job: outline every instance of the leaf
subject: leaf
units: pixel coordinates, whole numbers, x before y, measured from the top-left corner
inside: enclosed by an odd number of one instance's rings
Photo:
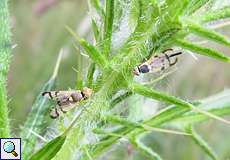
[[[62,51],[61,51],[58,58],[53,74],[48,82],[47,81],[41,90],[41,91],[37,97],[33,105],[32,104],[32,109],[27,118],[24,125],[23,126],[20,135],[21,139],[22,137],[23,146],[22,144],[23,154],[23,159],[28,159],[28,158],[34,150],[38,137],[32,134],[32,132],[39,134],[43,133],[42,132],[48,125],[47,119],[50,108],[52,104],[48,99],[43,97],[41,94],[42,92],[47,91],[53,90],[55,86],[57,73],[58,71],[62,55]]]
[[[88,70],[87,76],[87,80],[86,85],[90,88],[92,88],[93,82],[93,76],[95,71],[96,65],[95,67],[95,63],[91,63]]]
[[[216,154],[206,141],[198,134],[196,132],[192,126],[191,125],[186,128],[187,132],[191,134],[193,136],[191,136],[194,142],[200,146],[202,150],[208,154],[213,160],[217,160],[219,159]]]
[[[66,138],[64,143],[61,147],[61,148],[58,153],[56,153],[54,157],[53,156],[52,160],[62,160],[64,156],[67,159],[71,160],[73,159],[75,154],[73,154],[77,151],[79,144],[79,139],[83,139],[83,135],[81,134],[83,134],[79,128],[80,127],[77,127],[73,128],[67,135],[66,133]]]
[[[211,0],[190,0],[189,4],[187,8],[187,13],[188,15],[192,14],[198,10],[210,1]]]
[[[170,21],[174,21],[178,19],[180,15],[181,17],[184,13],[189,3],[189,0],[166,0],[165,5],[166,5],[165,12],[165,13],[167,12],[168,17],[172,20]]]
[[[228,62],[230,63],[230,59],[229,57],[224,55],[224,54],[212,49],[207,48],[199,46],[195,44],[188,41],[183,40],[179,39],[175,39],[174,44],[183,48],[183,49],[187,49],[193,52],[203,55],[213,58],[214,58],[221,61]]]
[[[189,136],[191,135],[184,132],[177,131],[161,128],[157,128],[150,126],[147,124],[146,123],[148,122],[142,122],[144,123],[139,122],[135,122],[116,116],[109,115],[105,118],[108,122],[112,122],[113,123],[122,125],[128,127],[135,129],[136,128],[141,128],[145,130],[146,131],[151,131],[165,133],[171,134],[184,135]]]
[[[132,28],[134,25],[134,28],[137,24],[138,19],[140,15],[140,2],[139,4],[138,0],[132,0],[131,3],[130,8],[131,6],[130,10],[129,23],[129,24]]]
[[[86,52],[90,57],[93,61],[101,67],[103,68],[107,65],[107,61],[105,57],[99,52],[97,48],[78,36],[70,27],[66,26],[66,28],[70,34],[74,37],[77,42],[79,42]]]
[[[125,92],[125,93],[119,96],[112,100],[110,104],[111,108],[112,108],[117,104],[121,102],[125,99],[131,96],[132,95],[134,94],[131,92]]]
[[[227,37],[223,36],[223,35],[216,32],[210,29],[204,27],[192,21],[187,19],[183,19],[183,23],[185,23],[185,24],[191,32],[197,35],[205,38],[208,39],[212,40],[221,44],[222,44],[226,45],[230,47],[230,42]]]
[[[185,115],[184,115],[175,119],[173,122],[178,124],[180,123],[185,124],[189,124],[198,123],[209,120],[209,117],[203,114],[199,113],[190,113]],[[229,115],[230,113],[230,105],[225,106],[227,107],[212,109],[208,110],[208,112],[218,116],[222,116]]]
[[[83,85],[83,81],[82,76],[83,78],[82,71],[83,71],[82,64],[82,60],[83,62],[82,56],[81,54],[77,54],[77,66],[76,71],[77,69],[76,74],[76,83],[75,87],[77,90],[81,90],[82,89],[84,84]],[[75,50],[79,53],[81,52],[81,50],[75,46],[74,45]]]
[[[190,110],[182,107],[172,106],[171,106],[161,111],[156,115],[149,119],[142,123],[144,123],[154,127],[159,126],[176,118],[185,113],[189,111]],[[116,142],[119,138],[120,137],[109,136],[105,136],[107,137],[102,138],[100,142],[94,145],[90,151],[90,153],[94,158],[98,156],[103,152],[105,152],[105,150]],[[129,127],[123,127],[115,130],[113,133],[116,135],[128,136],[130,134],[136,135],[140,134],[145,131],[144,129]]]
[[[98,43],[100,40],[101,39],[99,29],[95,21],[95,20],[92,19],[92,28],[94,35],[95,41]]]
[[[90,0],[90,1],[92,5],[93,7],[94,5],[94,7],[98,13],[102,18],[103,19],[105,15],[103,8],[101,5],[99,0]]]
[[[110,53],[111,43],[113,27],[114,11],[114,0],[106,0],[106,10],[105,15],[104,28],[103,43],[104,43],[103,46],[103,54],[107,57]]]
[[[209,117],[217,120],[227,124],[230,124],[230,121],[224,119],[220,117],[206,111],[194,106],[194,105],[183,100],[179,98],[174,97],[158,91],[156,91],[147,87],[140,85],[136,83],[132,83],[130,86],[130,87],[132,90],[134,92],[141,95],[161,101],[174,104],[183,107],[190,109],[192,109],[192,111],[200,113],[205,115]]]
[[[51,160],[58,152],[61,148],[65,141],[66,137],[67,136],[60,136],[52,140],[44,146],[38,151],[34,154],[32,156],[30,159],[31,160]]]
[[[88,160],[93,160],[92,156],[89,154],[88,149],[84,146],[83,145],[82,149],[85,155],[86,155]]]
[[[135,93],[142,95],[146,97],[152,98],[156,100],[163,101],[169,103],[170,103],[181,106],[188,108],[193,108],[193,105],[187,102],[175,97],[169,95],[162,92],[156,91],[147,87],[140,85],[136,83],[132,83],[131,85],[130,83],[130,89]]]
[[[140,139],[134,137],[133,140],[130,140],[131,143],[139,150],[150,158],[150,159],[155,160],[162,160],[162,159],[159,154],[158,154],[152,150],[152,149],[147,146],[142,142],[141,141]]]
[[[229,115],[230,113],[230,90],[226,90],[222,92],[204,99],[205,100],[200,100],[201,103],[196,107],[198,107],[208,111],[209,112],[216,115],[221,116]],[[172,123],[179,124],[183,124],[183,125],[199,123],[205,121],[209,119],[208,117],[202,114],[198,113],[188,113],[184,115],[177,118],[172,121]]]
[[[203,14],[200,16],[194,17],[201,22],[205,23],[207,22],[214,21],[222,19],[229,18],[230,16],[230,8],[228,5],[227,7],[217,10],[208,11]]]

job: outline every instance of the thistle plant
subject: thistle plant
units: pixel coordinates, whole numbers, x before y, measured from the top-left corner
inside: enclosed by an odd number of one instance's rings
[[[192,41],[191,36],[196,36],[216,42],[224,46],[230,47],[230,42],[228,38],[212,29],[208,27],[208,23],[222,19],[226,19],[230,17],[230,6],[219,9],[211,10],[216,1],[206,0],[122,0],[117,1],[111,0],[105,0],[103,4],[98,0],[89,0],[89,10],[92,20],[92,30],[94,34],[94,42],[89,42],[79,36],[74,30],[67,26],[66,29],[81,48],[83,53],[89,55],[89,67],[87,73],[83,73],[81,67],[78,68],[76,89],[81,89],[85,86],[93,89],[93,95],[88,99],[82,102],[74,110],[57,120],[56,124],[46,120],[45,113],[48,113],[50,104],[39,95],[34,104],[25,124],[22,128],[21,136],[26,147],[23,147],[23,158],[35,160],[42,159],[51,159],[55,160],[68,159],[96,159],[104,155],[109,148],[123,139],[128,140],[131,145],[144,154],[150,159],[156,159],[161,160],[162,155],[160,155],[143,143],[141,136],[145,133],[154,132],[158,132],[182,135],[191,139],[211,158],[215,160],[219,158],[212,148],[199,134],[195,129],[194,125],[206,120],[213,119],[223,123],[228,127],[230,122],[221,116],[230,115],[230,103],[229,99],[230,95],[228,90],[217,96],[210,102],[206,99],[191,102],[156,89],[149,85],[143,84],[136,80],[132,70],[139,64],[153,56],[160,54],[164,49],[179,47],[185,52],[190,51],[194,53],[206,56],[226,63],[230,63],[230,58],[226,55],[217,50],[210,48],[206,48]],[[123,102],[136,95],[140,95],[148,99],[153,99],[165,104],[165,107],[150,117],[137,120],[131,120],[128,115],[122,115],[122,111],[113,111],[120,106]],[[44,135],[44,128],[53,125],[59,129],[59,135],[48,142],[38,149],[35,149],[39,136]],[[57,73],[57,66],[50,81],[46,84],[42,90],[53,89]],[[136,104],[128,103],[128,108]],[[69,123],[63,123],[67,118]],[[57,64],[61,63],[59,58]],[[204,12],[204,8],[209,10]],[[35,153],[31,156],[31,152]]]
[[[7,79],[7,75],[9,67],[9,63],[11,55],[11,38],[9,20],[9,16],[7,0],[4,0],[0,2],[0,19],[1,23],[0,32],[0,137],[8,137],[10,136],[9,125],[8,115],[7,102],[8,104],[6,87]]]

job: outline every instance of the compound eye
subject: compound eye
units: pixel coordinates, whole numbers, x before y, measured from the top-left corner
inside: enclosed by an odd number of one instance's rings
[[[145,65],[140,66],[139,69],[141,73],[148,73],[150,71],[148,65],[145,64]]]

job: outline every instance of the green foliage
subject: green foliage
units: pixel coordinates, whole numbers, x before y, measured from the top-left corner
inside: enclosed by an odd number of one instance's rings
[[[101,5],[99,0],[90,0],[90,1],[92,5],[97,11],[100,15],[100,16],[104,17],[105,15],[104,11]]]
[[[36,145],[38,141],[38,137],[32,134],[32,132],[34,132],[39,135],[40,134],[44,131],[49,124],[49,122],[47,118],[48,114],[47,114],[50,110],[50,108],[53,104],[49,102],[49,100],[41,95],[41,92],[54,90],[56,82],[57,74],[59,67],[61,59],[62,52],[60,52],[53,74],[51,77],[44,85],[36,99],[29,114],[23,127],[22,126],[23,129],[20,135],[22,139],[23,143],[22,147],[23,149],[23,159],[27,159],[31,156],[31,152],[33,152]]]
[[[217,20],[224,19],[230,17],[230,7],[228,6],[224,8],[219,10],[209,11],[205,13],[200,17],[196,18],[200,21],[203,22],[203,23]]]
[[[93,84],[93,76],[96,68],[94,67],[96,67],[95,64],[96,63],[92,63],[89,68],[88,70],[87,77],[87,81],[86,85],[90,88],[94,87],[92,86]]]
[[[230,44],[229,39],[213,30],[204,27],[206,22],[230,17],[229,16],[229,8],[225,8],[211,13],[210,12],[198,18],[194,18],[194,14],[199,14],[200,9],[210,2],[209,0],[168,0],[162,1],[148,0],[140,0],[122,1],[106,0],[104,6],[97,0],[90,0],[92,6],[96,10],[99,17],[99,23],[92,16],[92,28],[96,43],[92,44],[86,40],[78,36],[70,27],[65,27],[68,31],[91,59],[86,78],[80,78],[85,74],[82,68],[81,58],[79,57],[76,89],[80,89],[85,85],[94,89],[93,96],[79,105],[83,105],[84,109],[78,108],[79,113],[68,126],[64,126],[64,133],[60,136],[52,140],[33,155],[31,159],[51,159],[60,160],[64,157],[67,159],[73,159],[73,152],[78,151],[78,155],[80,159],[95,159],[102,155],[114,144],[122,138],[127,137],[131,144],[152,159],[162,160],[161,156],[156,153],[151,148],[144,144],[140,138],[141,134],[151,131],[163,132],[181,134],[193,139],[208,155],[214,159],[217,157],[208,144],[190,127],[185,134],[183,131],[171,131],[164,126],[175,124],[181,126],[200,122],[212,118],[228,124],[230,122],[219,116],[230,115],[229,103],[223,103],[220,107],[204,109],[202,101],[201,104],[194,104],[182,99],[152,88],[148,85],[142,85],[135,81],[133,71],[134,67],[138,65],[150,57],[160,53],[161,51],[171,47],[178,47],[225,62],[230,62],[230,58],[217,50],[205,48],[185,39],[192,34],[223,44],[229,48]],[[121,102],[132,96],[133,94],[165,103],[169,104],[169,106],[161,110],[156,114],[152,115],[147,119],[143,119],[140,121],[130,121],[122,110],[115,111]],[[42,122],[45,118],[44,114],[48,109],[48,105],[45,105],[45,100],[38,96],[30,114],[23,128],[25,132],[29,129],[34,131],[40,134],[41,130]],[[127,38],[121,40],[121,45],[117,48],[112,47],[114,38],[119,38],[113,33],[118,32],[122,24],[126,15],[130,23],[131,33],[123,33]],[[21,136],[26,138],[29,148],[25,150],[23,154],[26,155],[33,150],[37,142],[36,137],[28,137],[23,131]],[[52,78],[43,88],[49,90],[53,87],[55,78]],[[90,140],[90,134],[97,136],[96,141]],[[86,145],[83,140],[88,140]],[[133,104],[127,103],[127,107]]]
[[[65,141],[66,137],[67,136],[62,135],[52,140],[48,143],[46,145],[33,155],[31,156],[30,160],[37,160],[42,159],[51,160],[56,154],[60,149]]]
[[[106,66],[107,62],[104,56],[99,52],[97,48],[89,43],[83,39],[78,37],[71,28],[67,27],[66,28],[70,33],[71,35],[75,37],[76,41],[80,43],[86,52],[92,59],[93,61],[103,68]]]
[[[11,39],[11,35],[9,21],[8,5],[8,1],[6,0],[2,0],[0,3],[0,137],[9,137],[10,135],[9,123],[8,116],[8,111],[7,106],[8,102],[7,97],[7,92],[6,87],[7,77],[9,66],[11,54],[11,46],[12,48]]]
[[[135,140],[130,140],[130,141],[132,144],[133,145],[142,152],[147,155],[150,159],[155,160],[162,160],[162,158],[150,148],[141,142],[141,140],[137,139],[133,139]]]
[[[178,46],[183,47],[181,48],[187,49],[196,53],[207,56],[226,62],[230,62],[230,58],[226,56],[218,51],[208,48],[202,47],[193,43],[189,42],[184,40],[176,39],[174,43]]]
[[[177,105],[178,106],[168,108],[158,114],[145,122],[143,123],[148,126],[158,126],[181,116],[185,113],[191,111],[191,109],[210,118],[214,118],[226,122],[228,122],[213,114],[197,108],[192,104],[178,98],[166,94],[132,82],[133,75],[131,74],[133,67],[152,54],[150,50],[157,50],[165,45],[169,46],[176,45],[189,50],[224,61],[229,62],[229,57],[211,49],[200,47],[187,41],[183,40],[188,34],[193,32],[202,37],[211,39],[229,46],[228,40],[221,35],[213,31],[204,28],[191,21],[182,21],[182,25],[180,21],[181,16],[190,15],[209,1],[193,1],[191,2],[184,0],[182,4],[181,1],[166,1],[164,9],[161,9],[157,3],[153,1],[148,2],[139,0],[138,3],[133,3],[139,10],[139,14],[138,21],[133,33],[112,58],[107,59],[100,53],[99,49],[97,49],[84,40],[80,38],[69,28],[67,28],[69,31],[82,46],[95,63],[103,69],[100,77],[99,75],[97,81],[98,87],[98,91],[92,99],[91,105],[87,112],[82,113],[82,120],[92,110],[98,112],[96,108],[100,108],[100,112],[89,116],[98,116],[103,118],[103,113],[107,111],[108,109],[103,101],[111,98],[113,94],[122,88],[128,89],[130,93],[134,92],[143,96],[155,99],[161,101]],[[114,1],[106,1],[106,6],[104,26],[104,37],[103,42],[105,46],[103,47],[101,52],[108,54],[111,48],[111,42],[114,12],[113,14]],[[87,149],[87,155],[89,154],[94,158],[96,157],[117,140],[120,136],[115,136],[108,135],[91,148]],[[139,124],[126,121],[122,121],[125,127],[117,130],[111,135],[120,135],[124,136],[127,134],[132,137],[144,132],[146,128]],[[140,143],[135,143],[140,148],[151,155],[156,158],[157,156],[150,151]],[[130,94],[125,94],[118,99],[115,99],[112,105],[119,103],[119,99],[124,100]],[[152,45],[146,41],[151,39],[159,42]],[[92,69],[90,66],[89,79],[92,79]],[[157,19],[163,20],[157,25],[155,25]],[[97,30],[94,22],[94,33],[98,34]],[[184,30],[187,25],[189,29],[185,34]],[[110,118],[107,119],[107,123],[115,120]],[[163,14],[175,15],[170,17]],[[179,34],[180,39],[174,39],[174,37],[178,37]],[[193,6],[193,8],[186,7],[188,6]],[[94,38],[98,40],[98,36]]]
[[[187,8],[187,14],[190,14],[188,15],[192,14],[198,10],[211,0],[191,0]]]
[[[189,21],[191,20],[183,20],[186,24],[187,25],[189,30],[190,30],[192,34],[193,33],[197,35],[205,38],[208,39],[212,40],[224,45],[229,46],[230,46],[230,42],[227,37],[223,36],[223,35],[216,32],[212,30],[211,30],[199,25],[200,24],[194,24],[196,23]]]
[[[114,11],[114,0],[106,0],[106,12],[104,24],[104,30],[103,41],[104,45],[103,50],[104,55],[107,55],[108,56],[110,52],[112,36],[113,27]]]
[[[198,135],[192,126],[188,126],[187,128],[187,132],[192,134],[192,138],[196,144],[197,143],[210,157],[214,160],[218,160],[216,153],[212,150],[203,138],[199,135]]]

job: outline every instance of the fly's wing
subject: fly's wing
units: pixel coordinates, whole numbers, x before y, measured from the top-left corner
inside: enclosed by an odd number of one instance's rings
[[[165,57],[161,55],[157,56],[152,57],[149,61],[148,59],[148,65],[149,63],[151,70],[150,68],[150,72],[154,73],[157,72],[164,70],[164,69],[168,67],[166,66],[165,61]]]
[[[42,97],[43,96],[56,101],[59,102],[64,102],[62,103],[73,100],[71,99],[71,95],[74,93],[78,93],[79,92],[80,94],[80,91],[76,91],[72,90],[73,91],[47,91],[42,93]]]
[[[175,55],[174,57],[166,54],[162,54],[158,56],[156,56],[149,61],[148,63],[150,64],[151,68],[151,72],[156,72],[163,71],[169,68],[177,63],[177,58]]]
[[[50,117],[54,119],[58,118],[59,116],[67,112],[77,106],[79,102],[75,102],[77,103],[70,103],[65,105],[61,105],[61,106],[57,104],[56,106],[51,109],[50,113]]]
[[[43,96],[53,100],[58,100],[66,98],[70,95],[69,92],[70,91],[45,91],[47,92],[43,92],[42,95]]]

